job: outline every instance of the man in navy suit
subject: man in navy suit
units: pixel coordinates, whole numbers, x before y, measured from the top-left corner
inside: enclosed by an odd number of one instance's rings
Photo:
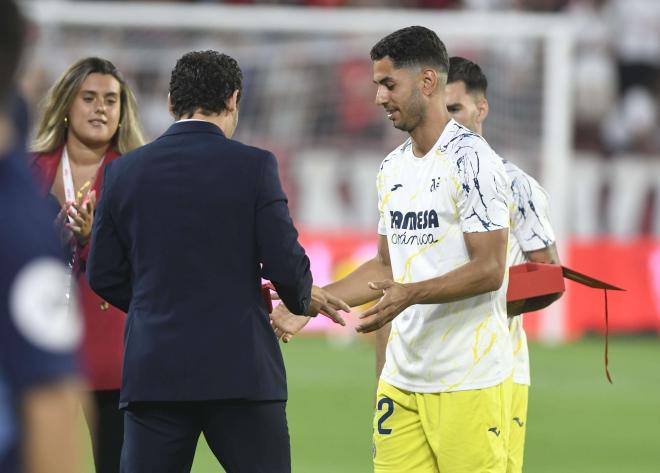
[[[102,196],[96,213],[87,272],[91,287],[108,302],[128,312],[120,406],[125,409],[125,435],[121,466],[122,473],[189,472],[200,433],[204,433],[209,446],[228,473],[290,472],[290,452],[285,410],[287,391],[283,360],[260,289],[262,277],[271,280],[283,302],[295,313],[309,313],[319,307],[336,322],[343,323],[335,309],[349,310],[344,303],[312,285],[308,259],[297,238],[278,175],[274,154],[230,139],[237,125],[242,74],[235,59],[213,51],[187,53],[177,63],[171,75],[169,105],[177,121],[156,141],[127,154],[106,166]]]

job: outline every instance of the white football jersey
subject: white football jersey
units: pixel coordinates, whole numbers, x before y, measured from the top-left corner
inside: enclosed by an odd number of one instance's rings
[[[393,274],[396,281],[403,283],[417,282],[437,277],[470,262],[463,233],[492,231],[509,228],[508,183],[503,163],[482,137],[451,120],[429,153],[421,158],[414,157],[410,139],[389,154],[382,164],[377,179],[380,216],[378,232],[387,237]],[[420,393],[445,392],[484,388],[499,384],[511,375],[513,367],[511,344],[507,325],[506,304],[508,270],[500,290],[446,304],[420,304],[409,307],[393,320],[382,377],[384,381],[402,389]]]
[[[504,165],[510,184],[511,197],[510,202],[511,234],[509,241],[509,265],[516,265],[526,262],[525,252],[529,252],[546,248],[555,242],[555,236],[550,223],[549,215],[550,211],[548,194],[537,181],[511,162],[504,160]],[[529,358],[526,335],[523,328],[523,315],[509,318],[509,327],[513,349],[514,359],[514,383],[530,385],[530,375]]]

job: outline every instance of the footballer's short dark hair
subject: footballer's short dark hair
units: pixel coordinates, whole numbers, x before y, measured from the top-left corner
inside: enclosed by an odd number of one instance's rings
[[[5,0],[0,2],[0,48],[0,106],[4,107],[8,98],[14,90],[14,82],[15,76],[20,60],[24,42],[25,28],[25,21],[15,1],[13,0]]]
[[[371,50],[370,56],[373,61],[381,60],[386,57],[390,58],[396,68],[416,66],[430,66],[445,73],[449,72],[449,63],[447,51],[445,46],[436,33],[429,29],[421,26],[411,26],[396,31],[382,38]]]
[[[239,101],[242,88],[242,72],[236,60],[229,56],[212,50],[190,52],[181,57],[177,62],[172,72],[169,86],[170,100],[173,114],[178,118],[191,116],[197,111],[207,114],[217,114],[223,112],[226,108],[226,102],[237,89],[239,93]]]
[[[479,65],[463,57],[454,56],[450,58],[450,66],[447,81],[448,84],[461,81],[465,83],[466,92],[471,93],[481,93],[485,94],[488,86],[488,82],[486,77]]]

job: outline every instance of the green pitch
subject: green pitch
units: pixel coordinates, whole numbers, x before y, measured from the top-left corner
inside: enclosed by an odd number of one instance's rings
[[[660,471],[660,337],[616,337],[610,342],[610,366],[615,385],[609,385],[605,378],[603,364],[603,340],[597,336],[574,344],[552,347],[534,344],[530,347],[532,363],[532,382],[525,465],[525,473],[656,473]],[[371,471],[371,413],[375,386],[372,347],[367,343],[357,341],[343,346],[320,338],[297,338],[283,348],[287,364],[290,396],[288,411],[294,473],[367,473]],[[205,473],[222,471],[202,439],[196,455],[193,473]]]

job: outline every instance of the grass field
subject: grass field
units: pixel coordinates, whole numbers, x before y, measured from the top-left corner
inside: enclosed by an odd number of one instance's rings
[[[610,367],[614,380],[613,386],[606,382],[603,365],[603,339],[588,338],[578,343],[553,347],[532,344],[530,348],[532,363],[532,382],[525,463],[525,473],[660,473],[660,337],[615,337],[610,342]],[[288,413],[292,444],[293,472],[298,473],[366,473],[371,471],[371,422],[374,385],[372,346],[363,342],[340,344],[321,338],[299,338],[283,347],[287,364],[290,396]],[[201,439],[192,472],[201,473],[222,471]]]

